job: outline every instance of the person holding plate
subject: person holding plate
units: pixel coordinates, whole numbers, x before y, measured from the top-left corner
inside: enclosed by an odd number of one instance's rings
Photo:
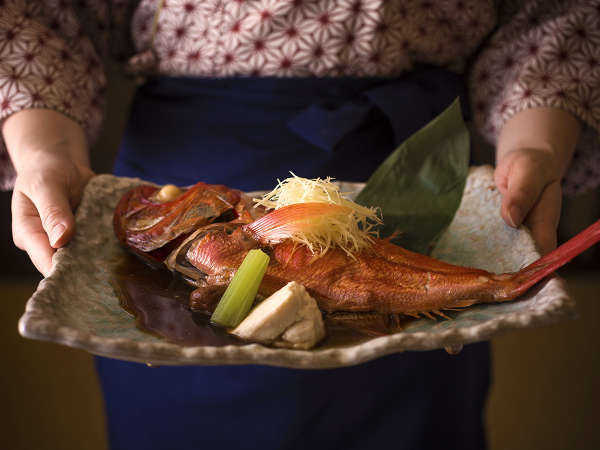
[[[44,276],[51,272],[53,251],[67,243],[75,231],[73,212],[91,175],[87,150],[100,129],[106,82],[101,60],[109,55],[122,61],[129,72],[147,78],[136,93],[114,172],[159,183],[190,184],[198,180],[249,190],[268,188],[291,170],[305,177],[330,176],[349,181],[365,181],[391,150],[459,97],[478,131],[496,146],[496,182],[503,195],[501,214],[509,226],[528,225],[543,253],[555,247],[561,195],[594,188],[600,178],[600,1],[528,2],[329,0],[153,0],[65,2],[13,0],[0,5],[0,113],[3,139],[0,160],[1,187],[13,190],[13,237]],[[104,393],[111,448],[196,448],[214,442],[222,448],[382,448],[391,444],[403,448],[481,448],[485,446],[482,412],[489,383],[489,345],[475,343],[454,357],[441,352],[396,354],[354,367],[317,372],[261,366],[148,368],[142,365],[103,358],[95,360]]]

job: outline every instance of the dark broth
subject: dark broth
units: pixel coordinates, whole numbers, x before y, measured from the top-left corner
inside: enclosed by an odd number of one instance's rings
[[[178,274],[174,274],[167,270],[153,268],[136,257],[124,252],[122,261],[113,272],[113,287],[122,307],[135,317],[136,327],[142,331],[164,339],[169,342],[185,346],[210,346],[243,345],[248,343],[227,333],[224,329],[211,325],[208,315],[192,312],[188,307],[190,294],[194,288],[184,281]],[[318,346],[338,346],[351,345],[369,338],[354,330],[336,325],[327,324],[327,338]]]
[[[125,254],[122,262],[113,273],[115,290],[122,307],[136,317],[136,326],[143,331],[163,338],[170,342],[185,346],[194,346],[201,345],[210,346],[243,345],[244,343],[220,328],[212,326],[207,315],[192,312],[188,307],[189,296],[193,288],[177,275],[165,269],[153,269],[137,258],[129,254]]]

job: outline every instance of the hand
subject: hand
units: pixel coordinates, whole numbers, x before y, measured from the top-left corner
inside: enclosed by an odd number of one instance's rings
[[[549,252],[556,247],[556,232],[560,217],[562,194],[556,161],[551,153],[540,149],[519,149],[508,152],[498,163],[495,173],[495,181],[503,196],[501,208],[501,214],[506,223],[516,228],[523,222],[529,229],[542,254]]]
[[[502,195],[501,214],[507,224],[517,228],[522,222],[529,228],[542,254],[547,253],[556,247],[556,233],[560,217],[562,194],[560,183],[572,156],[577,140],[580,127],[578,121],[570,114],[561,110],[552,108],[536,108],[523,111],[512,117],[503,127],[498,142],[495,181]]]
[[[87,153],[87,144],[84,133],[80,126],[70,119],[58,113],[47,110],[24,110],[10,117],[5,123],[2,131],[17,174],[12,200],[12,223],[13,239],[16,246],[26,251],[37,269],[46,277],[52,268],[52,257],[57,248],[64,246],[71,238],[76,228],[72,211],[79,203],[85,186],[94,173],[89,168]]]
[[[80,202],[84,187],[93,174],[89,168],[78,166],[68,159],[57,156],[51,151],[36,158],[35,164],[18,174],[12,198],[12,229],[14,242],[17,247],[26,251],[37,269],[46,277],[52,268],[52,257],[57,248],[64,246],[71,238],[75,229],[74,217],[72,212]]]

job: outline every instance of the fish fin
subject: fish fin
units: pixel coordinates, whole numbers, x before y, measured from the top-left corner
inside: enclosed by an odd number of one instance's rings
[[[406,321],[400,318],[398,314],[362,313],[334,313],[324,315],[328,324],[337,325],[353,329],[366,335],[373,336],[382,336],[394,333],[404,328]]]
[[[600,219],[587,228],[557,248],[521,270],[514,275],[514,279],[516,286],[508,292],[508,299],[514,298],[522,294],[539,281],[551,274],[578,255],[600,241]]]
[[[404,312],[405,315],[416,318],[420,318],[420,316],[418,312],[414,311],[410,312]]]
[[[244,230],[250,234],[257,240],[264,244],[275,244],[292,237],[306,229],[310,224],[310,220],[328,215],[343,214],[347,214],[352,211],[350,208],[341,205],[326,203],[314,203],[300,203],[288,205],[270,212],[264,216],[244,226]]]
[[[441,311],[439,310],[433,310],[435,311],[431,311],[434,313],[445,319],[450,320],[452,319],[447,315]]]
[[[426,316],[428,318],[435,321],[436,319],[437,318],[428,311],[423,311],[422,314]]]
[[[450,310],[452,309],[457,310],[459,310],[454,308],[464,308],[472,305],[478,302],[478,300],[476,299],[461,299],[463,300],[459,300],[454,303],[452,308],[444,308]]]

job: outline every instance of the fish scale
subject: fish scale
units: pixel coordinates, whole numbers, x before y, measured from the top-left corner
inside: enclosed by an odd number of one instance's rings
[[[397,331],[403,324],[401,316],[447,317],[442,311],[464,308],[478,303],[511,301],[515,299],[577,255],[600,241],[600,221],[596,222],[557,249],[517,272],[499,275],[480,269],[454,265],[404,249],[387,240],[373,239],[370,247],[350,255],[344,250],[332,248],[318,258],[306,246],[284,239],[283,230],[292,231],[310,209],[310,204],[289,205],[285,215],[271,213],[258,217],[248,212],[249,200],[235,190],[198,183],[195,187],[197,198],[221,211],[221,217],[199,217],[203,211],[213,211],[210,207],[197,208],[189,191],[172,201],[170,209],[150,201],[158,188],[144,186],[126,194],[115,211],[115,231],[121,242],[139,255],[145,253],[142,239],[130,239],[131,231],[127,228],[138,226],[135,214],[143,214],[144,219],[156,215],[155,224],[135,234],[147,232],[156,240],[163,240],[167,246],[182,234],[189,236],[178,245],[165,260],[169,269],[182,272],[197,288],[191,295],[190,306],[211,312],[217,300],[250,249],[261,248],[272,256],[259,292],[263,296],[270,295],[292,280],[302,284],[317,301],[319,308],[330,317],[330,321],[357,329],[369,334],[383,334]],[[177,222],[182,215],[189,218],[183,231],[175,234],[169,225]],[[314,204],[314,215],[325,213],[328,205]],[[223,198],[233,199],[227,208]]]

